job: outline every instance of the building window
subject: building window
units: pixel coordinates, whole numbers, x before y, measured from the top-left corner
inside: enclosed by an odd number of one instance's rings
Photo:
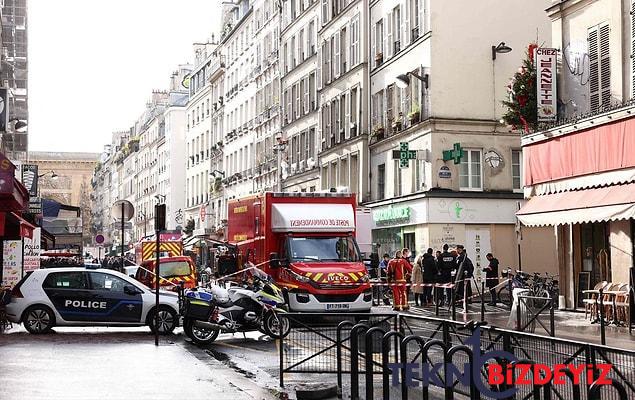
[[[402,30],[401,21],[401,8],[402,7],[398,6],[394,8],[392,15],[393,17],[393,27],[392,25],[393,30],[394,50],[394,54],[396,54],[400,51],[401,47],[401,28]]]
[[[385,197],[385,164],[380,164],[377,168],[377,200],[383,200]]]
[[[418,38],[420,34],[419,27],[420,23],[419,22],[419,0],[409,0],[410,4],[410,16],[411,20],[410,22],[411,36],[411,40],[414,41]]]
[[[347,32],[346,27],[343,27],[340,33],[340,43],[339,47],[341,50],[341,64],[340,69],[342,76],[347,70],[347,52],[348,54],[347,47]]]
[[[357,169],[359,168],[358,161],[358,154],[353,154],[350,158],[350,193],[358,193],[358,176],[362,173]],[[358,202],[361,202],[361,199],[357,198]]]
[[[482,190],[482,165],[481,161],[482,157],[482,151],[479,149],[464,149],[464,156],[461,160],[459,168],[459,172],[460,188],[463,190]]]
[[[316,110],[317,109],[316,98],[316,74],[317,73],[313,72],[309,75],[309,103],[310,111]]]
[[[522,190],[522,150],[512,150],[512,160],[511,164],[512,170],[512,186],[514,191],[518,191]]]
[[[359,63],[360,59],[359,52],[360,45],[359,44],[359,16],[355,16],[352,21],[351,24],[349,38],[350,36],[350,58],[349,69],[355,66]]]
[[[337,183],[338,163],[335,161],[330,164],[330,177],[329,182],[330,186],[329,189],[335,187],[336,187]]]
[[[395,181],[394,190],[394,195],[395,197],[400,196],[404,194],[403,187],[402,170],[399,166],[400,160],[394,160],[394,183]]]
[[[315,46],[314,36],[315,32],[315,22],[311,21],[309,24],[307,31],[307,51],[309,56],[310,56],[314,55],[316,51]]]
[[[425,160],[420,160],[416,159],[418,160],[414,160],[415,168],[413,176],[414,176],[413,184],[414,188],[413,192],[417,192],[421,190],[425,187]]]
[[[383,60],[384,45],[383,44],[384,40],[383,23],[383,19],[377,22],[375,26],[375,49],[374,53],[375,61],[376,62],[375,66],[379,66]]]

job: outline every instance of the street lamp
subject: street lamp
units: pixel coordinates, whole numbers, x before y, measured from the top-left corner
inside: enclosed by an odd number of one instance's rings
[[[496,60],[496,55],[499,54],[503,54],[508,53],[512,51],[512,48],[506,45],[505,42],[500,42],[497,46],[492,45],[492,60]]]
[[[210,174],[216,178],[226,177],[225,176],[225,172],[223,171],[217,170],[213,170]]]
[[[411,75],[423,82],[426,90],[429,86],[429,75],[425,74],[422,76],[410,71],[405,74],[401,74],[396,77],[396,84],[398,87],[403,89],[408,87],[410,84],[410,77],[407,75]]]
[[[492,45],[491,50],[492,48],[492,58],[493,62],[492,63],[493,85],[493,105],[494,109],[493,110],[494,114],[493,115],[495,121],[496,119],[496,80],[495,61],[498,54],[505,54],[511,52],[512,48],[506,45],[505,42],[501,42],[497,45]]]
[[[24,121],[17,118],[14,118],[9,121],[10,122],[15,122],[14,127],[13,127],[16,132],[20,132],[20,133],[25,131],[27,127],[27,123]]]

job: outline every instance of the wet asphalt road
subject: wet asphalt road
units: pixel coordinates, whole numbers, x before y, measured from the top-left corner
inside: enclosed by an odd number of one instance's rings
[[[259,375],[232,365],[225,355],[208,352],[187,342],[181,333],[162,338],[158,349],[154,345],[154,337],[147,328],[57,328],[55,333],[44,335],[30,335],[20,327],[0,336],[0,398],[4,400],[41,399],[147,399],[203,398],[240,400],[271,399],[278,398],[272,391],[265,389],[266,382],[256,383]]]

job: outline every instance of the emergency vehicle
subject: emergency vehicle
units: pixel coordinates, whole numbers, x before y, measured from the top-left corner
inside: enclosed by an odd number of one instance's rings
[[[312,312],[333,311],[368,311],[371,307],[372,294],[368,281],[367,271],[362,259],[355,236],[356,218],[356,200],[354,194],[341,193],[267,193],[230,201],[228,205],[228,240],[237,247],[242,259],[253,263],[273,277],[277,284],[285,288],[285,298],[291,310]]]
[[[197,281],[196,268],[190,257],[184,256],[182,254],[183,245],[181,240],[167,239],[166,241],[162,235],[160,238],[160,263],[161,287],[168,290],[176,291],[181,284],[185,288],[193,288],[197,286]],[[136,247],[136,260],[140,267],[136,270],[135,279],[152,288],[155,284],[156,250],[156,241],[152,240],[141,240]]]
[[[135,247],[135,255],[137,264],[141,265],[145,261],[156,257],[156,240],[140,240]],[[173,257],[182,255],[183,249],[182,240],[165,240],[160,236],[160,253],[164,256],[168,256]]]
[[[29,333],[45,333],[55,326],[142,326],[146,325],[155,331],[155,293],[145,286],[127,276],[116,271],[104,269],[89,269],[81,267],[66,267],[68,268],[41,269],[30,272],[13,288],[9,302],[6,307],[7,317],[13,323],[23,323]],[[160,291],[158,314],[159,323],[158,328],[159,333],[166,334],[172,332],[178,324],[179,300],[175,293]]]

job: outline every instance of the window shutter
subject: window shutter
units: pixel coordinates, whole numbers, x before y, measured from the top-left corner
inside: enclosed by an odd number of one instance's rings
[[[399,8],[402,10],[403,20],[402,35],[402,49],[409,44],[411,40],[410,23],[410,8],[409,3],[412,1],[418,1],[416,0],[406,0],[406,5]]]
[[[341,60],[340,49],[340,32],[337,32],[332,38],[333,41],[334,39],[334,58],[333,56],[334,64],[334,78],[335,78],[339,77],[340,73],[340,64]]]
[[[598,45],[598,31],[596,26],[588,31],[588,43],[589,63],[590,79],[589,83],[590,99],[590,108],[593,112],[598,109],[600,103],[599,94],[599,78]]]
[[[303,108],[304,110],[304,114],[308,113],[310,109],[310,105],[309,92],[310,92],[309,87],[309,80],[308,75],[304,80],[304,103]]]
[[[349,91],[344,98],[344,96],[341,97],[346,99],[345,102],[345,115],[344,124],[345,134],[345,138],[348,139],[350,138],[350,119],[351,109],[350,102],[352,98]]]
[[[425,0],[414,0],[419,2],[418,3],[419,7],[418,5],[419,20],[418,24],[419,32],[419,36],[421,36],[426,33],[425,12]]]
[[[384,25],[386,28],[386,32],[385,39],[386,37],[384,48],[386,53],[384,58],[385,60],[391,57],[392,55],[392,49],[393,45],[392,36],[392,12],[390,12],[386,18],[385,20],[386,24]]]
[[[323,72],[319,69],[323,69],[322,62],[322,46],[320,45],[318,49],[317,60],[318,69],[316,75],[317,73],[317,85],[318,89],[322,89],[322,74]]]
[[[599,32],[600,76],[600,95],[601,103],[603,107],[609,106],[611,102],[611,80],[610,57],[610,48],[609,44],[610,36],[610,29],[608,24],[600,25]]]
[[[373,29],[371,32],[371,54],[370,59],[374,61],[374,57],[378,54],[377,47],[377,38],[378,40],[377,33],[377,24],[373,24]],[[372,64],[370,69],[376,65]],[[634,65],[635,67],[635,62]]]

